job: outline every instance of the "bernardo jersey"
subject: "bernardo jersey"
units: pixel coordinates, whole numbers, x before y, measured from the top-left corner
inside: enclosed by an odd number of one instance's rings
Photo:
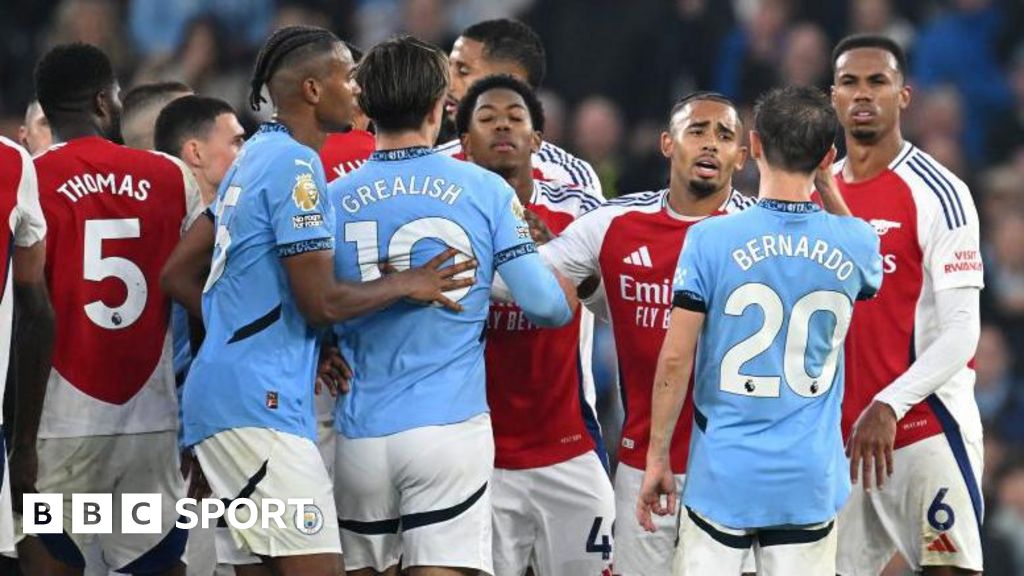
[[[870,223],[880,239],[886,279],[878,298],[857,305],[857,316],[847,340],[847,391],[844,403],[843,430],[846,435],[859,415],[881,390],[909,369],[916,356],[936,339],[940,331],[934,294],[943,289],[983,286],[983,267],[980,254],[978,215],[968,186],[924,152],[907,143],[889,168],[870,180],[847,184],[841,176],[842,163],[836,167],[838,184],[852,213]],[[967,439],[981,439],[982,428],[973,390],[975,375],[973,364],[966,365],[925,401],[912,408],[899,422],[895,444],[898,448],[944,431],[951,435],[958,427]]]
[[[46,273],[56,321],[56,336],[39,437],[48,438],[140,433],[177,429],[178,408],[173,369],[170,327],[170,301],[159,288],[159,272],[186,228],[202,209],[201,194],[190,170],[177,160],[159,153],[131,149],[96,136],[79,138],[54,146],[35,158],[41,206],[48,226]]]
[[[667,205],[668,190],[629,194],[613,200],[576,221],[554,240],[540,247],[541,255],[577,284],[595,274],[600,275],[605,290],[618,361],[620,385],[625,417],[618,456],[621,461],[637,469],[645,469],[650,430],[652,388],[658,355],[666,332],[671,305],[671,287],[672,277],[688,229],[703,218],[690,218],[676,214]],[[678,474],[685,472],[690,437],[691,403],[688,397],[672,440],[671,461],[673,471]],[[751,205],[753,201],[734,190],[714,215],[737,212]]]
[[[674,305],[707,314],[698,344],[693,397],[695,422],[683,499],[687,506],[722,525],[742,529],[818,523],[833,519],[851,490],[840,426],[843,391],[843,344],[856,300],[873,297],[882,280],[878,238],[862,219],[826,215],[815,203],[763,200],[744,213],[700,223],[690,230],[673,282]]]
[[[222,182],[215,205],[216,247],[202,302],[206,336],[186,380],[183,400],[184,442],[187,447],[223,430],[244,427],[268,428],[312,439],[316,438],[313,402],[319,332],[310,327],[299,311],[281,260],[290,256],[333,248],[333,212],[329,204],[321,201],[326,185],[324,171],[316,152],[295,140],[284,125],[268,122],[244,146]]]
[[[523,208],[506,182],[491,172],[420,147],[376,152],[363,167],[331,184],[328,195],[338,214],[336,272],[340,279],[369,282],[380,277],[378,263],[387,261],[399,269],[422,265],[448,245],[461,251],[455,261],[476,258],[475,285],[448,293],[448,297],[463,304],[464,310],[458,314],[439,307],[400,302],[372,314],[346,321],[336,327],[343,355],[354,369],[352,390],[339,405],[335,426],[347,438],[384,436],[419,427],[457,423],[487,411],[483,349],[483,339],[493,275],[499,270],[528,317],[546,326],[566,324],[573,318],[557,281],[540,260],[523,219]]]
[[[595,412],[585,398],[585,377],[590,371],[593,323],[593,315],[580,311],[572,324],[556,329],[541,329],[528,320],[516,304],[492,302],[488,318],[486,354],[487,398],[491,408],[495,442],[495,465],[500,468],[517,469],[546,466],[565,461],[596,448],[602,449]],[[533,196],[526,207],[540,218],[554,234],[559,234],[579,216],[598,207],[601,201],[585,191],[535,180]]]
[[[15,247],[30,247],[43,240],[46,234],[46,224],[39,204],[36,172],[30,156],[19,146],[7,138],[0,137],[0,216],[5,229],[0,236],[0,254],[5,255],[6,260],[0,264],[0,404],[3,400],[10,357],[13,322],[13,289],[11,259]]]
[[[361,166],[368,159],[375,149],[375,138],[373,134],[364,130],[355,129],[342,133],[329,133],[319,153],[328,182],[344,176]]]
[[[592,190],[599,197],[603,195],[601,184],[592,166],[585,161],[576,157],[550,142],[543,141],[539,151],[532,155],[533,175],[535,179],[554,182],[585,190]],[[460,141],[456,139],[437,147],[438,151],[444,154],[465,160]]]

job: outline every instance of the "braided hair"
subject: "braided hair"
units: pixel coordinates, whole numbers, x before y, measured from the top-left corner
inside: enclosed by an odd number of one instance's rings
[[[322,28],[310,26],[289,26],[275,31],[266,41],[257,56],[250,84],[249,104],[255,112],[260,110],[261,104],[267,101],[261,95],[263,87],[269,83],[274,74],[291,55],[308,50],[316,51],[330,49],[342,41],[330,31]]]

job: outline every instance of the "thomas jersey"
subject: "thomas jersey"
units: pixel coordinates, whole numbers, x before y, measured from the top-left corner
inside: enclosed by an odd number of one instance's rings
[[[18,145],[6,138],[0,136],[0,215],[3,219],[4,230],[0,235],[0,254],[5,255],[6,260],[0,264],[0,404],[3,400],[11,350],[14,306],[11,258],[15,247],[30,247],[43,240],[46,234],[46,224],[39,204],[36,172],[30,156]],[[3,422],[0,414],[0,425]]]
[[[584,396],[585,379],[590,369],[592,346],[593,315],[579,311],[574,322],[562,328],[541,329],[528,320],[516,304],[492,302],[488,316],[486,354],[487,393],[495,439],[495,466],[506,469],[536,468],[565,461],[595,448],[596,444],[591,432],[598,430],[596,415]],[[554,234],[559,234],[578,217],[600,205],[600,200],[585,191],[535,180],[533,196],[526,207],[540,218]]]
[[[831,520],[846,500],[850,487],[840,428],[843,387],[843,344],[856,300],[873,297],[882,279],[877,235],[860,219],[827,215],[815,203],[763,200],[745,213],[707,221],[691,228],[673,280],[674,305],[707,314],[698,345],[693,394],[695,426],[683,499],[688,507],[723,525],[742,529],[811,524]]]
[[[964,183],[922,151],[907,143],[888,169],[872,179],[855,183],[845,182],[841,175],[842,163],[836,166],[838,185],[852,213],[870,223],[880,238],[886,285],[875,300],[857,304],[857,317],[847,339],[847,390],[844,404],[843,429],[845,434],[874,397],[908,369],[916,357],[938,337],[940,325],[935,303],[935,292],[949,288],[983,287],[983,266],[981,262],[978,217],[970,191]],[[981,439],[981,422],[973,392],[975,374],[972,365],[965,366],[925,401],[911,408],[899,422],[895,444],[897,448],[941,432],[946,424],[959,426],[968,439]]]
[[[57,331],[39,436],[49,438],[150,432],[177,429],[178,419],[170,333],[170,301],[159,287],[159,271],[191,221],[203,209],[200,193],[191,171],[175,159],[159,153],[131,149],[96,136],[79,138],[52,147],[34,159],[39,179],[40,201],[48,226],[46,271]]]
[[[244,427],[268,428],[312,439],[316,437],[313,402],[319,331],[310,327],[299,311],[281,259],[300,254],[333,248],[333,210],[321,197],[326,187],[325,174],[316,152],[296,141],[284,125],[268,122],[243,147],[221,185],[215,205],[216,244],[202,302],[206,336],[187,377],[183,398],[184,443],[189,446],[223,430]]]
[[[493,275],[499,269],[511,288],[522,272],[538,276],[546,290],[534,297],[556,302],[562,293],[553,276],[543,268],[523,218],[523,208],[506,182],[493,173],[422,147],[376,152],[359,170],[330,184],[329,197],[338,214],[336,272],[340,279],[368,282],[380,277],[379,262],[389,262],[399,269],[422,265],[447,245],[460,251],[455,261],[476,258],[475,285],[448,293],[448,297],[461,303],[464,309],[460,314],[438,307],[401,301],[372,314],[346,321],[336,327],[343,355],[354,368],[351,392],[339,404],[335,425],[348,438],[384,436],[418,427],[457,423],[487,411],[483,349],[483,339]]]
[[[535,179],[554,182],[576,188],[593,191],[599,198],[603,194],[601,184],[593,168],[588,162],[576,157],[559,147],[547,141],[543,141],[538,152],[532,155],[533,175]],[[438,152],[461,159],[465,159],[462,149],[460,140],[456,139],[437,147]]]
[[[666,330],[671,306],[671,280],[688,229],[702,218],[691,218],[676,214],[667,205],[668,190],[622,195],[571,224],[559,237],[539,248],[542,256],[577,284],[592,275],[599,275],[604,285],[618,361],[619,381],[625,416],[618,456],[621,461],[637,469],[645,469],[650,430],[652,384],[658,356]],[[672,440],[671,462],[674,473],[684,473],[689,449],[691,403],[688,399]],[[741,210],[752,204],[750,200],[734,190],[715,214],[719,215]]]
[[[326,175],[328,182],[344,176],[358,168],[366,161],[375,149],[375,138],[373,134],[364,130],[355,129],[342,133],[329,133],[319,153]]]

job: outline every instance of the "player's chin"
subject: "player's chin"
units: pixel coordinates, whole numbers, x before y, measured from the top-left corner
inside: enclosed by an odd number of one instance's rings
[[[689,188],[694,194],[700,198],[706,198],[716,193],[722,186],[722,179],[720,175],[712,178],[704,177],[692,177],[689,183]]]

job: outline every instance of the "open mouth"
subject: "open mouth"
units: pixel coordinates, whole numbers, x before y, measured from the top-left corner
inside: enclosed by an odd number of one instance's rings
[[[457,110],[459,102],[455,97],[450,94],[446,96],[445,105],[444,103],[445,112],[450,115],[454,115]]]
[[[696,172],[699,177],[706,178],[712,178],[718,175],[720,170],[717,162],[709,159],[703,159],[697,161],[695,164]]]
[[[864,123],[872,121],[877,115],[871,110],[860,109],[852,111],[851,117],[854,122],[860,123]]]

